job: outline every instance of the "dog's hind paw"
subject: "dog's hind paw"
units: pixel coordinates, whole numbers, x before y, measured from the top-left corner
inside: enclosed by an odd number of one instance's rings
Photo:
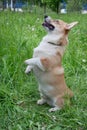
[[[53,107],[55,108],[51,108],[50,107],[49,112],[53,112],[61,109],[58,107]]]

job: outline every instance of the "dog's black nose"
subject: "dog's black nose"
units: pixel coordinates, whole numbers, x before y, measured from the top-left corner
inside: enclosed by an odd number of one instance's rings
[[[47,16],[46,14],[44,17],[45,19],[49,17]]]

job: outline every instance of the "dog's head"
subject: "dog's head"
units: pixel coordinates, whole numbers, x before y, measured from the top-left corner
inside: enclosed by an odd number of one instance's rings
[[[48,16],[45,16],[44,19],[44,23],[42,24],[47,31],[51,33],[58,34],[67,34],[71,28],[75,26],[78,22],[73,22],[69,24],[63,21],[58,19],[59,20],[54,20],[50,18],[52,17]]]

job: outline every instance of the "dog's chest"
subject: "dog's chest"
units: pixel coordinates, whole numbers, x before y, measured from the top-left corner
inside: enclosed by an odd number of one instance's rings
[[[56,51],[57,51],[57,47],[56,46],[52,47],[54,46],[45,45],[41,46],[41,45],[37,47],[34,49],[33,57],[39,57],[46,56],[46,57],[50,55],[55,55]]]

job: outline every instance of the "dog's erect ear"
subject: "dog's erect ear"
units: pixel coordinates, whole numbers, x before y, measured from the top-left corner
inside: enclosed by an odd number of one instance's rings
[[[66,30],[70,30],[72,28],[76,25],[78,24],[77,20],[76,22],[72,22],[72,23],[66,25]]]

